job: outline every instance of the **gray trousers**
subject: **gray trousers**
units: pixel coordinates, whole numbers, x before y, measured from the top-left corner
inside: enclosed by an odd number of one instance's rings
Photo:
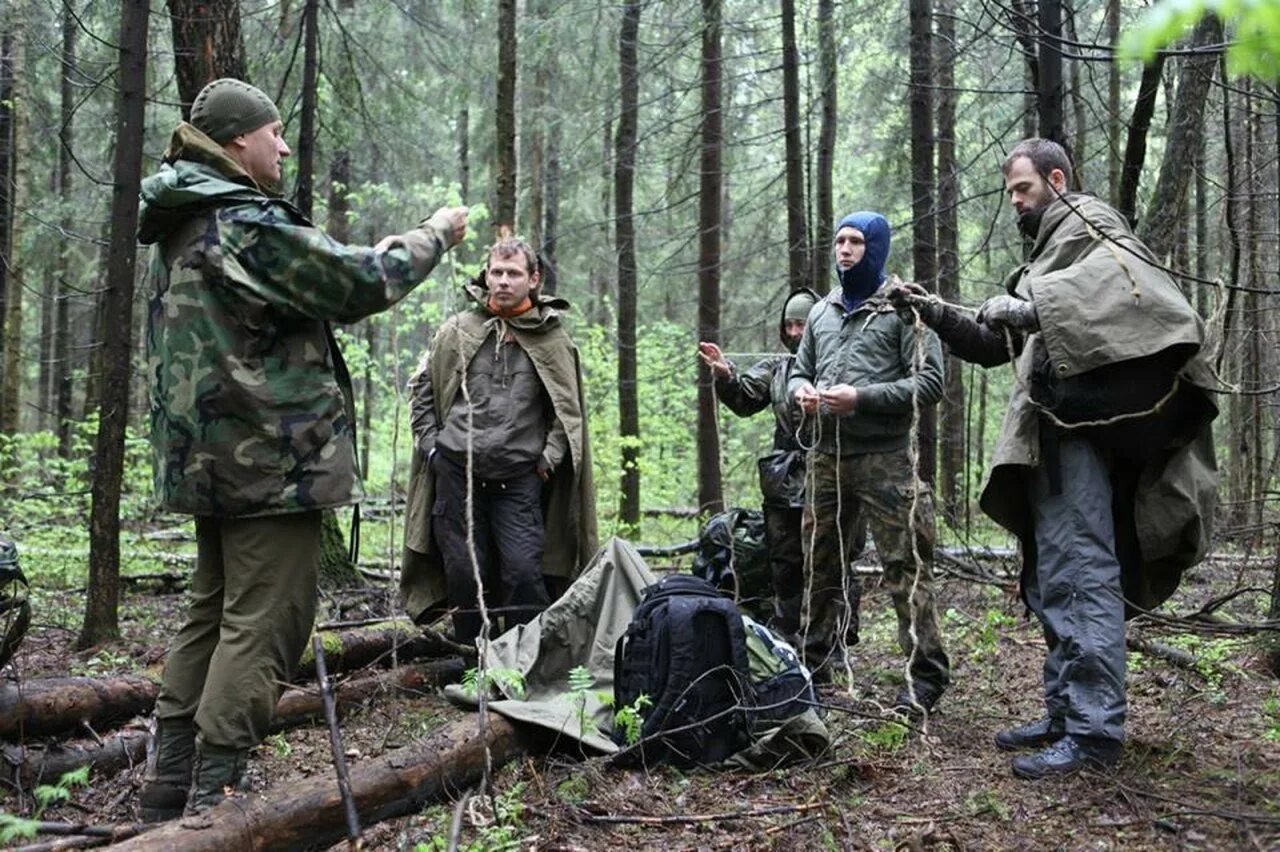
[[[1108,459],[1090,441],[1062,433],[1059,445],[1061,494],[1052,494],[1045,464],[1036,469],[1030,489],[1036,548],[1035,570],[1028,579],[1025,597],[1041,623],[1049,649],[1044,666],[1044,692],[1048,715],[1064,722],[1068,734],[1123,740],[1126,711],[1125,676],[1126,658],[1124,608],[1112,510],[1112,487]]]

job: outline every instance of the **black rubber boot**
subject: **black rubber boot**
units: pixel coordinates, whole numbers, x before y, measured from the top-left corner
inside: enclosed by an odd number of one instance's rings
[[[1086,768],[1108,770],[1119,761],[1123,749],[1121,741],[1094,737],[1066,735],[1036,754],[1013,758],[1012,771],[1017,777],[1033,780],[1070,775]]]
[[[176,818],[183,814],[191,785],[196,732],[192,719],[158,719],[150,745],[146,772],[139,798],[140,818],[145,822],[158,822]]]
[[[248,761],[248,749],[227,749],[200,743],[196,748],[192,788],[185,812],[188,816],[201,814],[221,803],[227,796],[229,791],[240,789]]]
[[[1013,728],[999,731],[995,736],[995,743],[1001,750],[1015,750],[1027,748],[1042,748],[1055,742],[1065,736],[1065,727],[1062,720],[1047,717]]]

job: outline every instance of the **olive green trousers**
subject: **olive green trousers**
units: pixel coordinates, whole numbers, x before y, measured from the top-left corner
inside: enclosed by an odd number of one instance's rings
[[[251,518],[196,517],[197,562],[190,589],[188,618],[169,648],[155,714],[160,719],[194,719],[198,742],[224,749],[249,749],[264,740],[283,686],[292,678],[313,626],[316,609],[322,513],[317,511]]]

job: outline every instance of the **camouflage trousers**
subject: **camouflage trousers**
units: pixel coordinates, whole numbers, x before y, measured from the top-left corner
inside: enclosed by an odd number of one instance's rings
[[[321,536],[321,511],[313,511],[247,518],[196,517],[197,563],[191,582],[188,618],[170,646],[155,710],[156,718],[193,720],[201,743],[225,749],[249,749],[266,737],[281,691],[293,676],[312,629],[317,603],[317,583]]]
[[[934,599],[932,566],[935,532],[932,498],[928,487],[921,483],[915,514],[916,543],[920,558],[919,575],[910,542],[909,516],[911,512],[913,471],[906,450],[886,453],[871,453],[841,457],[814,451],[808,458],[810,475],[802,532],[806,558],[809,611],[801,626],[806,659],[819,664],[835,652],[842,631],[849,646],[858,642],[859,579],[847,569],[862,549],[861,531],[869,528],[883,569],[884,582],[889,589],[897,617],[899,646],[910,659],[915,648],[911,677],[940,687],[949,684],[949,661],[943,647]]]

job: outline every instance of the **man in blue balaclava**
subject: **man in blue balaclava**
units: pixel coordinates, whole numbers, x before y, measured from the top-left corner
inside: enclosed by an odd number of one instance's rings
[[[930,711],[949,683],[949,662],[942,645],[932,587],[932,560],[935,532],[931,494],[913,470],[908,448],[913,408],[935,405],[943,393],[941,344],[930,330],[921,341],[921,366],[916,370],[917,344],[914,328],[900,323],[884,296],[884,266],[890,251],[890,226],[880,213],[857,212],[840,221],[834,240],[834,261],[840,286],[817,304],[809,315],[788,387],[807,416],[800,435],[809,448],[810,489],[803,518],[808,605],[800,627],[805,660],[820,673],[843,665],[840,638],[857,643],[859,587],[848,567],[856,553],[855,539],[860,515],[865,518],[875,542],[898,619],[899,642],[910,661],[908,683],[897,698],[897,707],[912,714]],[[915,506],[916,559],[910,538],[912,502]]]

